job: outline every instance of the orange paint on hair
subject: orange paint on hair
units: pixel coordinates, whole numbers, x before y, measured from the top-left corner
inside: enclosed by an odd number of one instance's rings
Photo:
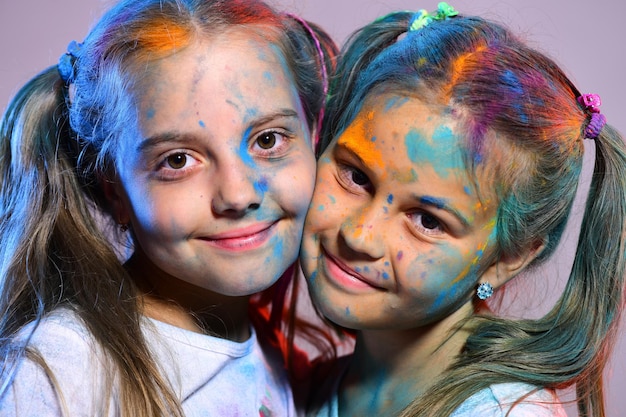
[[[338,145],[347,149],[356,155],[366,165],[370,167],[376,166],[383,170],[385,169],[386,165],[379,151],[376,147],[376,138],[373,136],[371,127],[369,126],[375,115],[372,111],[363,116],[357,116],[341,135],[338,140]]]

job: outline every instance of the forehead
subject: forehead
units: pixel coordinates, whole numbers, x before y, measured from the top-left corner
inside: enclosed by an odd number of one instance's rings
[[[139,119],[148,119],[154,123],[157,118],[192,117],[195,111],[217,115],[226,105],[238,110],[241,117],[255,117],[254,113],[284,107],[294,108],[300,113],[301,104],[288,66],[279,46],[250,28],[246,27],[238,30],[231,30],[212,36],[207,39],[197,39],[180,51],[147,64],[134,87],[134,95],[139,107]]]
[[[458,128],[458,122],[445,107],[426,104],[415,98],[385,93],[371,96],[366,100],[361,110],[338,139],[338,144],[358,154],[369,165],[388,168],[401,162],[419,166],[425,164],[436,164],[440,169],[449,170],[466,171],[462,150],[464,142]],[[392,152],[395,156],[391,158],[383,156],[387,152]]]

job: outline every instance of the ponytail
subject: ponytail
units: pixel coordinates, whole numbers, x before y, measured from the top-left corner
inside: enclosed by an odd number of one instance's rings
[[[139,324],[141,318],[134,287],[91,213],[95,208],[78,180],[72,156],[67,153],[73,139],[70,133],[64,94],[64,86],[55,66],[43,72],[22,88],[10,105],[2,121],[0,151],[1,198],[0,235],[4,236],[0,250],[0,355],[3,361],[0,371],[0,389],[4,390],[9,386],[19,360],[26,356],[38,362],[44,369],[48,369],[36,352],[13,340],[18,332],[26,323],[38,323],[47,313],[61,306],[75,311],[117,367],[121,395],[126,395],[122,416],[182,415],[150,357]],[[113,381],[109,381],[110,385],[102,388],[111,393]],[[137,387],[146,385],[148,390],[140,391]]]
[[[573,334],[584,335],[586,343],[579,347],[582,369],[575,379],[578,394],[588,394],[590,400],[579,402],[579,413],[580,417],[605,415],[602,391],[602,373],[615,342],[620,318],[624,303],[624,296],[626,269],[625,255],[626,249],[626,148],[620,134],[606,124],[595,141],[596,147],[595,165],[571,276],[559,305],[563,306],[562,311],[571,312],[572,318],[566,322]]]

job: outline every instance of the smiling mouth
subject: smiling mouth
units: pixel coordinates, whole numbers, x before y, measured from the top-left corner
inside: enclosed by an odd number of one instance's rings
[[[202,238],[206,242],[218,248],[234,252],[252,250],[257,248],[265,244],[273,234],[279,221],[271,223],[259,224],[244,228],[230,231]]]
[[[358,273],[330,254],[322,247],[322,254],[321,258],[323,263],[323,269],[327,278],[335,285],[346,291],[359,293],[365,291],[370,291],[373,289],[379,291],[387,291],[386,289],[378,286]]]

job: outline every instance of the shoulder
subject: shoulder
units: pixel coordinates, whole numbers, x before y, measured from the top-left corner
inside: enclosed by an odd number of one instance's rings
[[[478,415],[488,417],[567,417],[565,412],[555,393],[551,390],[539,389],[531,385],[520,383],[505,383],[493,385],[469,397],[450,417],[466,417]]]
[[[98,378],[105,373],[105,366],[102,361],[102,357],[88,330],[76,314],[66,309],[60,309],[44,317],[37,325],[33,324],[24,327],[15,340],[26,347],[26,353],[17,364],[9,386],[0,399],[0,414],[4,415],[37,416],[59,415],[63,403],[70,411],[89,410],[95,386],[100,386]]]

